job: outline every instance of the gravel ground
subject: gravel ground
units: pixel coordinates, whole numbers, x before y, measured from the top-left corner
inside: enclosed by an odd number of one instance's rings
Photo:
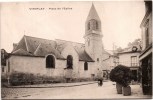
[[[2,88],[2,99],[101,99],[118,98],[151,98],[151,96],[147,95],[143,95],[142,92],[141,87],[138,85],[131,85],[132,96],[124,96],[121,94],[117,94],[115,86],[113,82],[107,81],[109,82],[104,82],[103,86],[102,87],[98,87],[97,83],[93,84],[84,85],[80,86],[69,87],[65,87],[47,88]],[[78,85],[83,83],[68,83],[69,85],[78,84]],[[58,86],[63,85],[68,85],[66,84],[57,84]]]

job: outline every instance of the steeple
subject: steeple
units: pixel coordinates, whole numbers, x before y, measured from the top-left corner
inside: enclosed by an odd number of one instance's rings
[[[86,51],[92,58],[93,59],[100,65],[98,66],[102,66],[100,64],[102,63],[98,62],[101,60],[103,47],[102,39],[101,26],[101,22],[96,10],[93,4],[92,5],[89,12],[88,16],[85,23],[85,33],[84,37],[85,41],[85,49]]]
[[[93,2],[91,7],[87,18],[86,21],[88,21],[92,19],[94,19],[100,21],[100,19],[95,8]]]
[[[92,4],[92,5],[89,12],[88,16],[85,23],[85,36],[83,37],[85,37],[90,34],[96,34],[100,36],[102,36],[101,31],[101,21],[94,6],[94,4]]]
[[[102,55],[103,57],[102,53],[104,49],[103,47],[102,38],[103,37],[101,31],[101,21],[94,6],[94,4],[92,4],[92,5],[89,12],[88,16],[85,23],[85,33],[84,37],[85,41],[85,51],[89,54],[91,58],[95,61],[93,66],[96,66],[92,69],[96,71],[98,69],[102,70]]]

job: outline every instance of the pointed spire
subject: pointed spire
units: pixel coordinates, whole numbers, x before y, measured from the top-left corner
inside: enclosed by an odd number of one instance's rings
[[[92,1],[92,6],[94,6],[93,3]]]
[[[94,5],[92,1],[92,5],[90,10],[86,21],[93,19],[101,21],[100,20],[100,19],[94,6]]]

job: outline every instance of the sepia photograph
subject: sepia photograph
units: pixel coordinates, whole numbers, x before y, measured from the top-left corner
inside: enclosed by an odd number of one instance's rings
[[[35,1],[13,2],[0,2],[0,35],[1,45],[0,43],[1,51],[1,99],[151,99],[152,97],[152,1],[141,0],[125,1],[121,0],[111,1],[106,1]]]

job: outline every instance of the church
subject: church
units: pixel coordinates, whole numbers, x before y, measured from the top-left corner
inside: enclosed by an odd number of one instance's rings
[[[104,50],[102,39],[103,36],[101,30],[101,21],[93,4],[92,5],[89,12],[89,13],[85,22],[85,33],[83,37],[81,37],[85,39],[85,43],[79,43],[63,40],[58,39],[52,40],[50,40],[34,37],[24,35],[22,39],[17,44],[13,44],[13,49],[11,53],[10,52],[10,56],[7,60],[6,69],[6,73],[19,72],[30,73],[49,76],[57,77],[61,77],[63,76],[71,78],[92,78],[97,76],[97,72],[99,71],[106,70],[106,69],[103,63],[103,59],[107,58],[106,52],[103,56],[103,53],[107,51]]]

